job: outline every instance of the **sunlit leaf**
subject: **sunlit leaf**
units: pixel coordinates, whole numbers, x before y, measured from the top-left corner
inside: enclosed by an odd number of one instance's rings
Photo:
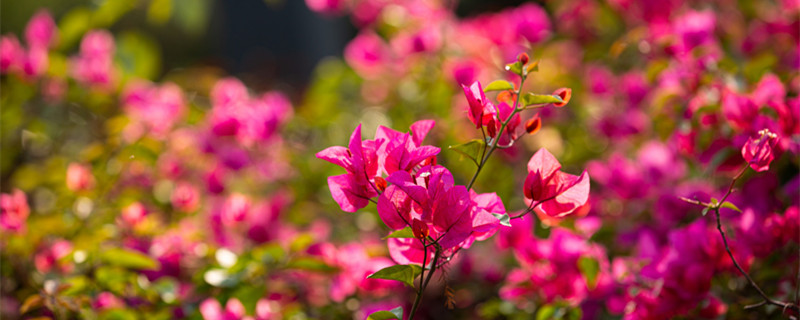
[[[527,93],[521,96],[520,103],[520,107],[526,107],[534,105],[541,105],[551,103],[558,103],[563,102],[560,96],[554,95],[547,95],[539,94]]]
[[[414,238],[413,232],[411,228],[411,227],[408,226],[404,228],[399,230],[394,231],[388,235],[382,238],[382,240],[385,240],[389,238]]]
[[[374,279],[379,279],[394,280],[402,282],[411,287],[414,287],[413,281],[421,272],[421,267],[417,265],[395,265],[380,270],[368,276],[367,278]]]
[[[478,139],[474,139],[470,141],[459,145],[449,146],[449,149],[453,150],[470,159],[477,165],[480,163],[480,157],[483,150],[485,146],[485,141]]]
[[[134,269],[147,270],[155,270],[159,268],[160,264],[152,258],[139,252],[120,248],[113,248],[103,251],[102,256],[103,260],[110,265]]]
[[[499,214],[493,213],[494,216],[498,219],[500,224],[504,226],[511,227],[510,221],[510,217],[507,213]]]
[[[578,259],[578,268],[586,281],[588,289],[593,289],[597,283],[597,278],[599,271],[599,263],[596,259],[589,257],[585,256]]]
[[[737,206],[730,202],[726,201],[727,202],[722,203],[721,208],[727,208],[741,213],[742,211]]]
[[[513,84],[507,81],[503,80],[495,80],[487,85],[483,90],[484,90],[484,92],[496,91],[513,90],[514,88]]]

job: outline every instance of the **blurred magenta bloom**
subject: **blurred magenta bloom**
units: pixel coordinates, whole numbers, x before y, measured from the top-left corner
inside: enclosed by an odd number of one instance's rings
[[[48,48],[52,47],[56,40],[58,30],[50,14],[47,10],[39,10],[29,21],[25,30],[25,38],[26,42],[29,47],[35,47]]]
[[[81,191],[88,190],[94,187],[95,181],[94,177],[91,171],[91,168],[87,165],[76,163],[71,163],[68,167],[66,175],[66,184],[68,189],[72,191]]]
[[[115,49],[114,37],[108,31],[102,30],[94,30],[87,33],[84,37],[81,42],[79,55],[75,57],[71,60],[71,71],[72,75],[77,81],[90,86],[94,86],[99,88],[110,89],[114,84],[116,80],[113,63],[113,57]]]
[[[8,194],[4,193],[0,195],[0,229],[13,232],[19,232],[24,230],[26,225],[26,220],[30,212],[30,210],[25,195],[21,190],[15,189],[12,193]]]

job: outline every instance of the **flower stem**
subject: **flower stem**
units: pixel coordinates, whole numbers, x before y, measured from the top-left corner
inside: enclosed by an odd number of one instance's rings
[[[518,107],[522,89],[526,76],[521,74],[521,79],[519,87],[515,92],[516,96],[512,112],[508,118],[504,120],[499,131],[497,132],[495,137],[492,141],[489,149],[482,158],[479,164],[475,173],[467,186],[467,190],[470,190],[477,178],[483,168],[491,155],[497,148],[499,143],[500,137],[503,133],[508,125],[515,115],[521,111]]]
[[[435,271],[437,264],[438,259],[440,255],[440,247],[436,244],[434,256],[431,262],[431,268],[428,274],[426,279],[425,276],[425,268],[427,257],[427,246],[424,246],[424,253],[422,271],[420,275],[420,287],[417,293],[416,297],[409,314],[409,320],[413,319],[420,304],[424,291],[428,284],[430,280],[432,275]]]

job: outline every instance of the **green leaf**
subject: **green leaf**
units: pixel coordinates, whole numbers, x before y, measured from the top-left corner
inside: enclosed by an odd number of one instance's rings
[[[411,227],[407,226],[405,228],[398,230],[394,231],[388,235],[382,238],[382,240],[385,240],[389,238],[415,238],[412,231]]]
[[[379,279],[394,280],[402,282],[411,287],[414,287],[413,282],[416,276],[420,274],[422,270],[420,266],[414,265],[395,265],[380,270],[368,276],[367,278],[374,279]]]
[[[556,103],[563,102],[562,97],[555,95],[545,95],[539,94],[527,93],[522,96],[520,101],[521,107],[525,107],[533,105],[539,105],[551,103]]]
[[[385,311],[387,310],[378,311],[373,313],[368,316],[367,320],[389,320],[393,319],[402,320],[403,318],[403,309],[401,305],[391,310]]]
[[[483,91],[486,92],[494,91],[498,91],[513,90],[514,88],[513,84],[505,80],[495,80],[486,86]]]
[[[703,208],[702,212],[702,216],[706,216],[706,215],[708,212],[710,208],[708,207],[704,207],[706,208]]]
[[[308,257],[300,257],[292,260],[288,263],[287,267],[293,269],[298,269],[311,271],[324,272],[333,272],[338,270],[338,269],[327,264],[319,259]]]
[[[85,7],[77,7],[64,14],[58,23],[59,35],[59,47],[65,49],[70,47],[77,42],[84,33],[90,29],[92,18],[92,11]]]
[[[477,166],[479,163],[479,158],[482,152],[485,147],[485,141],[478,139],[474,139],[470,141],[462,144],[453,146],[449,146],[449,149],[453,150],[459,153],[473,161]]]
[[[721,208],[726,208],[734,210],[740,213],[742,212],[737,206],[730,202],[726,201],[727,202],[722,203]]]
[[[537,310],[536,316],[536,320],[545,320],[554,319],[556,316],[556,309],[554,306],[550,305],[545,305],[543,306]]]
[[[153,38],[142,33],[134,32],[124,32],[117,38],[117,49],[116,58],[123,71],[124,76],[128,78],[140,78],[152,80],[156,77],[161,68],[161,54],[159,44]]]
[[[521,62],[518,61],[513,63],[508,64],[505,66],[505,70],[510,71],[518,75],[522,76],[523,74],[523,66]]]
[[[532,72],[536,72],[539,70],[538,66],[540,61],[538,60],[531,62],[527,67],[527,69],[528,73]]]
[[[717,206],[719,202],[718,199],[712,197],[711,200],[711,202],[712,206],[716,207]]]
[[[118,248],[111,248],[102,253],[102,259],[110,265],[134,269],[147,270],[155,270],[161,266],[157,261],[146,255],[135,251]]]
[[[578,268],[586,281],[588,289],[593,289],[596,285],[597,281],[597,277],[599,272],[599,263],[596,259],[589,257],[583,256],[578,261]]]
[[[504,226],[511,227],[510,221],[510,217],[507,213],[501,214],[492,213],[498,219],[500,224]]]

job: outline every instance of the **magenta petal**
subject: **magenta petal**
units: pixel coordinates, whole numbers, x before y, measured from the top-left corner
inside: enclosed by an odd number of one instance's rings
[[[235,298],[228,299],[226,306],[226,313],[236,319],[241,319],[246,313],[245,309],[243,305],[239,300]]]
[[[421,146],[422,142],[427,135],[430,131],[435,125],[435,120],[421,120],[416,122],[415,122],[410,126],[410,130],[412,135],[413,141],[416,146]]]
[[[545,148],[541,148],[535,153],[529,161],[527,165],[529,172],[539,172],[543,178],[549,177],[561,168],[561,166],[557,159]]]
[[[350,167],[350,162],[347,148],[339,146],[332,146],[321,151],[316,154],[316,157],[347,169]]]
[[[416,202],[421,205],[426,205],[429,200],[428,196],[427,191],[424,187],[417,185],[413,182],[411,175],[405,171],[396,171],[385,180],[392,183],[407,194]]]
[[[222,309],[220,303],[216,299],[212,298],[208,298],[201,303],[199,308],[200,312],[205,320],[222,320]]]
[[[390,185],[378,199],[377,210],[380,218],[388,227],[394,230],[405,228],[411,220],[410,213],[410,200],[409,196],[395,185]]]
[[[421,241],[413,238],[389,238],[387,243],[391,258],[398,264],[422,264],[425,253]],[[433,250],[428,250],[428,256],[425,260],[429,263],[432,259],[434,254]]]
[[[348,212],[354,212],[368,205],[369,201],[367,195],[363,195],[358,191],[361,189],[354,180],[352,174],[346,174],[342,175],[328,177],[329,188],[333,198],[340,206],[343,211]]]

